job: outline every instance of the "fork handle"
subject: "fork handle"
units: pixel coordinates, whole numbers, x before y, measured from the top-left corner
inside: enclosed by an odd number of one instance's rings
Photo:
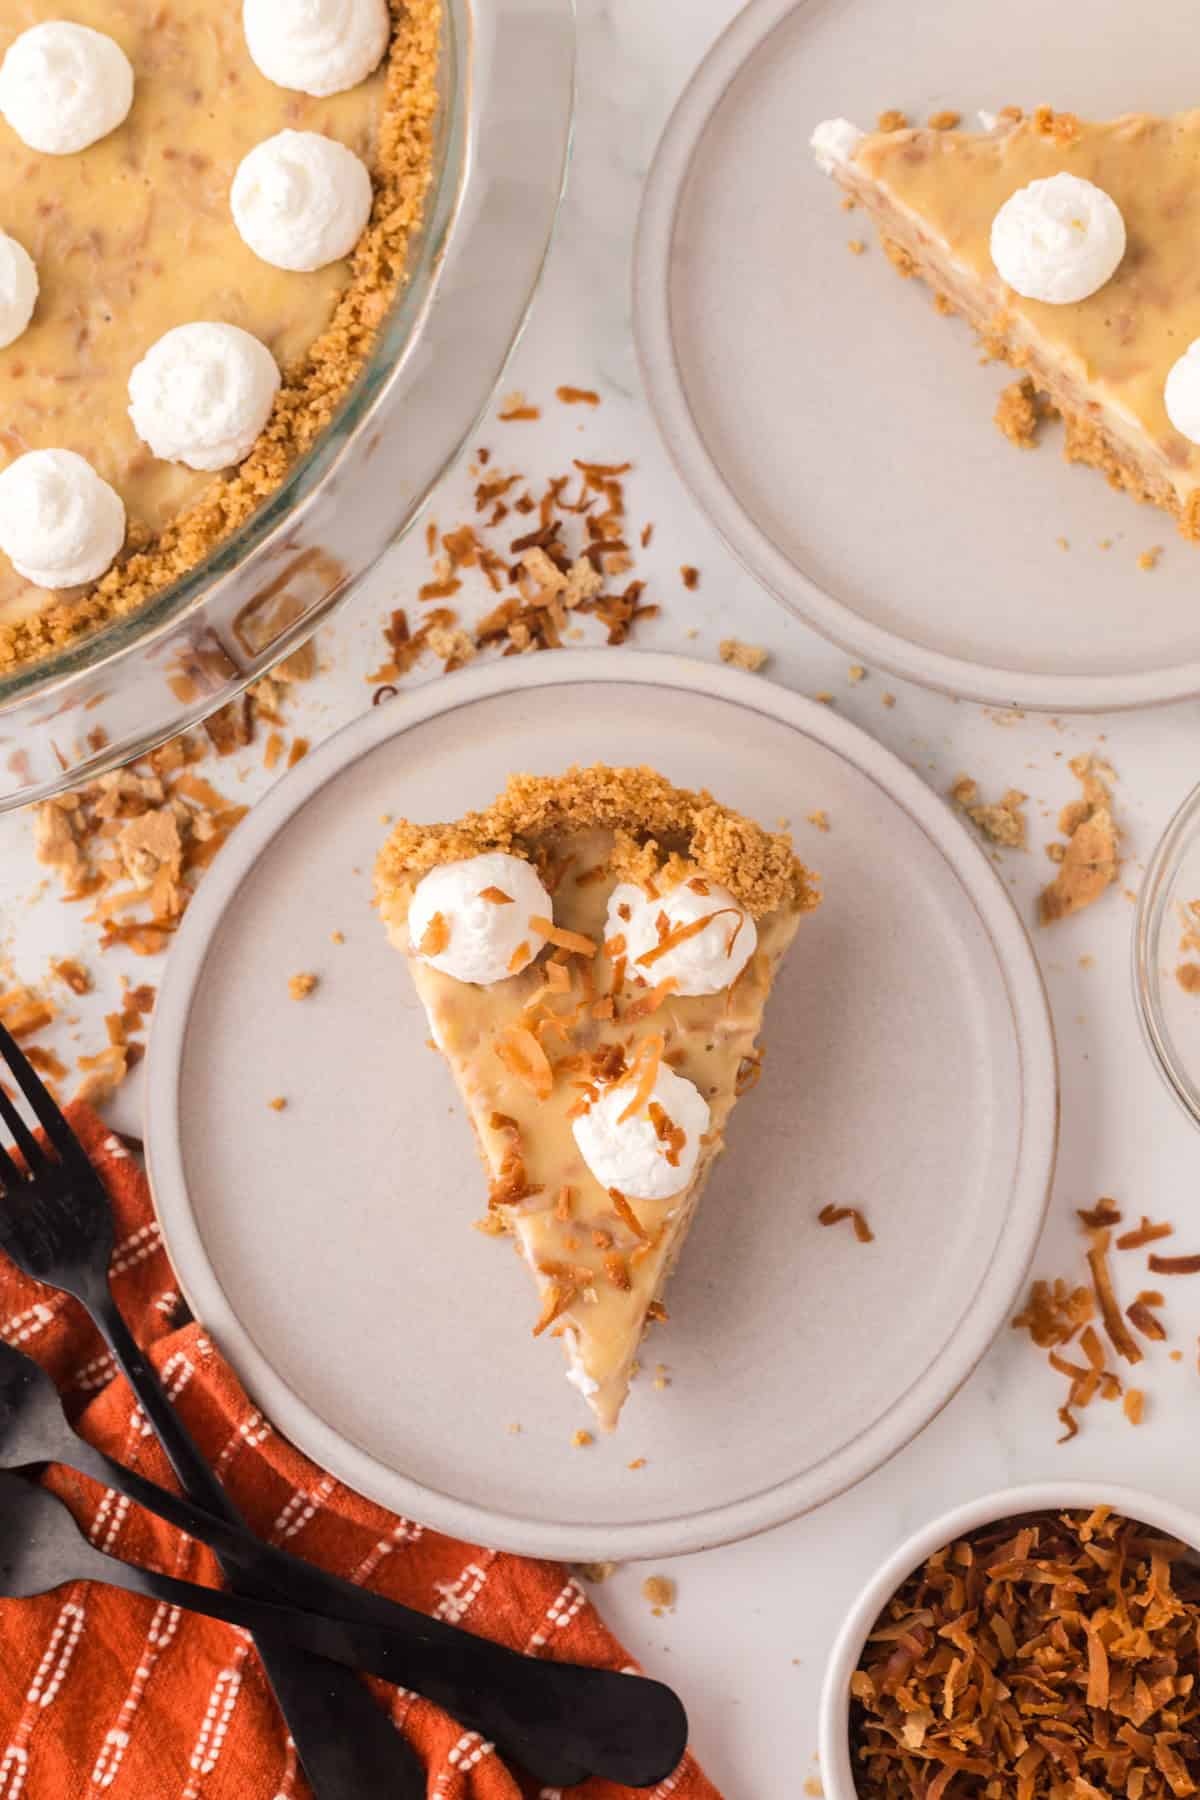
[[[275,1639],[264,1642],[255,1639],[255,1646],[317,1800],[423,1800],[427,1788],[424,1771],[414,1751],[353,1671]],[[154,1370],[137,1345],[105,1281],[80,1297],[129,1383],[186,1493],[222,1519],[239,1527],[245,1523],[167,1397]],[[252,1595],[261,1591],[258,1582],[221,1563],[236,1592]]]
[[[234,1524],[243,1523],[224,1488],[168,1398],[153,1367],[142,1353],[105,1283],[103,1294],[88,1297],[88,1310],[135,1395],[184,1490],[209,1511]]]

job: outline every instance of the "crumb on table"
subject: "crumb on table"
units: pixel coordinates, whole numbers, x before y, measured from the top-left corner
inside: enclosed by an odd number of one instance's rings
[[[283,1096],[275,1096],[268,1100],[268,1107],[275,1112],[281,1112],[287,1108],[287,1099]]]
[[[769,652],[763,647],[746,643],[736,638],[731,637],[721,640],[719,647],[719,656],[724,663],[749,672],[756,672],[762,669],[769,658]]]
[[[595,1442],[592,1433],[585,1429],[581,1428],[575,1431],[572,1440],[573,1447],[581,1448],[590,1446]]]
[[[670,1578],[660,1575],[650,1575],[645,1578],[642,1584],[642,1596],[652,1606],[655,1616],[661,1616],[664,1611],[673,1608],[676,1595],[675,1583]]]
[[[961,775],[950,788],[950,798],[988,839],[1004,848],[1025,849],[1027,840],[1027,822],[1022,809],[1028,796],[1018,789],[1009,788],[998,803],[986,804],[980,802],[978,784],[972,777]]]
[[[318,984],[318,978],[315,974],[308,972],[302,972],[293,975],[289,978],[288,987],[290,997],[297,1001],[305,999],[312,994]]]
[[[1090,905],[1117,879],[1120,866],[1117,829],[1111,811],[1111,768],[1089,754],[1073,758],[1069,766],[1082,786],[1082,797],[1062,808],[1057,827],[1067,843],[1048,846],[1048,852],[1058,864],[1058,872],[1051,883],[1042,890],[1039,900],[1039,922],[1046,926]]]
[[[908,128],[908,117],[901,109],[892,108],[879,113],[877,120],[877,130],[881,133],[890,133]]]

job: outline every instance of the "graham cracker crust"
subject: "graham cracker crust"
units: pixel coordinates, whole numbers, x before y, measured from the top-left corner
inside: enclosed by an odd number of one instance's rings
[[[787,904],[807,912],[820,902],[814,878],[795,855],[787,833],[771,833],[704,793],[678,789],[649,767],[617,768],[598,765],[585,769],[574,767],[559,776],[514,775],[491,807],[452,823],[425,825],[403,820],[395,826],[380,854],[376,871],[376,890],[384,901],[391,899],[415,877],[437,865],[498,849],[538,862],[555,840],[569,833],[598,827],[614,832],[613,872],[645,885],[664,869],[702,873],[722,885],[757,919]]]

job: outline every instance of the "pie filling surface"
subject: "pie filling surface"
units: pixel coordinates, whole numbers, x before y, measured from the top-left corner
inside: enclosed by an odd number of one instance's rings
[[[617,1423],[647,1320],[662,1313],[661,1296],[738,1097],[756,1082],[760,1067],[759,1032],[771,981],[804,913],[818,903],[812,879],[793,855],[788,841],[701,796],[676,789],[650,770],[595,768],[551,778],[516,776],[492,808],[448,826],[397,825],[378,861],[377,890],[382,916],[395,946],[405,952],[437,1046],[447,1059],[467,1107],[490,1182],[489,1219],[510,1235],[536,1283],[542,1307],[534,1329],[560,1338],[574,1381],[606,1429]],[[408,915],[415,888],[429,870],[495,849],[532,861],[553,897],[555,940],[533,938],[530,958],[507,978],[485,987],[457,980],[425,961],[410,941]],[[652,896],[683,880],[724,886],[756,924],[758,947],[732,986],[711,995],[681,995],[656,980],[654,970],[633,972],[619,934],[606,935],[609,901],[618,882],[634,882]],[[612,1084],[618,1082],[632,1114],[644,1099],[660,1061],[699,1088],[711,1111],[694,1174],[683,1191],[653,1200],[604,1186],[585,1161],[573,1132],[574,1121]]]
[[[901,274],[918,274],[932,286],[943,306],[966,315],[992,353],[1022,369],[1067,421],[1067,457],[1093,463],[1117,484],[1173,513],[1184,535],[1200,539],[1200,447],[1173,427],[1164,403],[1164,385],[1172,366],[1200,334],[1200,278],[1195,267],[1200,231],[1200,109],[1162,118],[1138,113],[1095,124],[1044,108],[1025,118],[1013,109],[990,131],[907,129],[869,133],[831,173],[873,217]],[[1064,171],[1093,183],[1116,201],[1124,220],[1128,245],[1115,274],[1087,298],[1067,305],[1024,298],[1002,281],[991,258],[990,235],[995,214],[1019,188]]]
[[[419,225],[432,167],[441,0],[392,0],[393,35],[384,63],[360,85],[323,99],[280,87],[260,75],[245,46],[241,6],[229,0],[74,0],[71,19],[115,39],[134,65],[133,107],[122,125],[77,155],[43,155],[31,149],[0,119],[1,224],[35,259],[41,287],[32,322],[0,355],[0,468],[30,449],[64,448],[82,454],[125,502],[128,526],[124,553],[108,573],[86,588],[52,592],[31,586],[0,556],[0,671],[40,655],[139,605],[194,564],[267,496],[326,424],[360,367],[403,273],[411,237]],[[284,377],[274,412],[248,459],[218,478],[157,457],[138,439],[128,415],[130,371],[165,331],[200,319],[241,326],[269,347]],[[364,159],[376,190],[372,218],[351,257],[311,272],[287,272],[258,258],[240,237],[230,213],[229,189],[239,162],[254,145],[284,129],[321,132]],[[62,16],[59,0],[16,0],[5,12],[1,49],[24,29]]]

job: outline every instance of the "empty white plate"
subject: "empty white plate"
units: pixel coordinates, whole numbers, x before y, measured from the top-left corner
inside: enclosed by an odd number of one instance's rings
[[[636,327],[647,390],[668,447],[694,494],[745,564],[792,609],[865,662],[966,698],[1063,710],[1134,706],[1200,694],[1200,549],[1183,541],[1169,517],[1110,490],[1098,472],[1064,463],[1056,430],[1033,452],[1017,452],[991,423],[998,393],[1015,376],[1002,365],[983,366],[967,325],[938,316],[923,284],[898,280],[864,215],[840,210],[840,191],[814,167],[807,141],[817,121],[841,114],[870,127],[881,110],[898,107],[919,123],[933,112],[1049,103],[1092,117],[1195,106],[1195,9],[1184,0],[1159,0],[1150,14],[1125,0],[1007,0],[1001,12],[987,0],[753,0],[712,50],[669,121],[645,194],[636,261]],[[1151,574],[1138,569],[1137,555],[1157,544],[1166,552]]]
[[[546,1556],[627,1558],[690,1550],[766,1527],[828,1498],[879,1464],[921,1428],[971,1370],[1017,1297],[1040,1226],[1053,1159],[1057,1086],[1050,1024],[1029,942],[989,863],[944,806],[896,759],[828,710],[756,678],[676,658],[606,650],[521,659],[435,681],[368,714],[308,758],[246,819],[205,880],[172,951],[151,1039],[148,1095],[152,1183],[171,1255],[193,1307],[276,1425],[339,1478],[408,1516],[497,1546]],[[825,883],[825,905],[803,924],[768,1013],[765,1077],[741,1105],[670,1294],[671,1323],[653,1329],[619,1433],[584,1450],[571,1442],[591,1417],[564,1377],[557,1344],[531,1338],[536,1296],[507,1244],[471,1231],[486,1192],[469,1129],[398,956],[370,906],[372,864],[390,814],[443,819],[488,802],[512,770],[548,772],[591,761],[651,762],[680,785],[703,786],[769,824],[786,815]],[[828,1201],[862,1207],[877,1237],[870,1246],[816,1221]],[[311,999],[291,1001],[287,980],[301,970],[321,977]],[[815,809],[828,813],[828,834],[804,823]],[[670,1386],[653,1387],[656,1363],[669,1366]]]

